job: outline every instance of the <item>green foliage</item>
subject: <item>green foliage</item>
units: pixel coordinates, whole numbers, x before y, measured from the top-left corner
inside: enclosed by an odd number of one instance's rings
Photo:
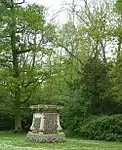
[[[82,72],[78,77],[78,79],[77,79],[72,82],[68,82],[68,86],[70,87],[70,101],[66,104],[64,109],[62,113],[62,125],[68,130],[69,134],[79,135],[79,128],[82,122],[83,124],[85,119],[85,118],[91,115],[109,114],[114,114],[121,113],[122,111],[121,112],[122,105],[117,103],[114,99],[112,94],[112,81],[108,74],[108,73],[110,69],[110,64],[105,63],[100,60],[101,59],[95,58],[89,58],[89,60],[82,67]]]
[[[122,81],[122,59],[120,58],[119,57],[119,62],[117,63],[113,63],[113,65],[111,69],[110,74],[111,78],[113,78],[113,85],[112,90],[114,98],[118,103],[121,103],[122,101],[122,83],[121,85]]]
[[[0,88],[2,92],[7,93],[7,100],[3,101],[6,99],[6,95],[0,94],[0,96],[3,102],[2,103],[5,107],[9,104],[11,111],[15,110],[14,114],[15,116],[15,122],[16,126],[21,126],[21,116],[20,112],[21,107],[25,107],[30,105],[32,101],[31,97],[40,84],[45,80],[45,72],[44,65],[42,69],[42,65],[47,63],[47,57],[53,54],[53,50],[52,46],[47,46],[47,42],[51,44],[52,33],[54,36],[54,26],[46,23],[45,12],[45,7],[33,4],[31,5],[26,5],[26,7],[21,6],[17,2],[13,1],[0,1],[0,10],[3,12],[0,18],[1,22],[0,23],[0,51],[0,72],[5,75],[0,76],[1,78],[5,76],[7,80],[1,80]],[[6,72],[6,76],[5,73],[3,73]]]
[[[79,132],[81,137],[88,139],[96,140],[100,140],[115,141],[122,141],[122,115],[120,114],[116,115],[106,116],[93,116],[85,120],[84,124],[82,126],[82,121],[81,123],[81,127]]]
[[[62,122],[63,127],[68,130],[69,133],[68,134],[78,135],[78,130],[77,130],[80,125],[80,122],[83,122],[84,118],[86,118],[88,115],[88,109],[90,105],[90,99],[87,99],[87,102],[86,100],[86,95],[83,95],[87,93],[84,93],[82,88],[79,89],[75,90],[72,94],[72,98],[70,99],[70,103],[66,104],[64,109],[63,109],[61,114]],[[88,95],[87,97],[88,98]]]
[[[110,107],[112,103],[113,100],[112,95],[111,89],[112,87],[112,83],[111,79],[108,74],[109,70],[109,62],[108,64],[101,61],[100,59],[96,58],[89,58],[89,59],[84,66],[82,70],[81,80],[79,84],[81,84],[83,86],[84,92],[87,94],[85,95],[90,95],[91,106],[90,106],[89,110],[90,114],[92,114],[96,115],[102,113],[111,113],[111,109]],[[87,100],[89,98],[86,98],[86,102]]]
[[[25,128],[29,128],[31,117],[29,110],[27,108],[32,104],[46,103],[51,104],[61,104],[65,106],[61,113],[62,123],[63,127],[78,136],[80,126],[85,120],[85,118],[91,115],[99,115],[104,114],[108,115],[113,114],[122,113],[122,68],[121,53],[122,39],[121,37],[122,33],[121,20],[122,16],[121,5],[121,0],[106,2],[106,0],[98,1],[95,0],[91,3],[86,1],[81,10],[79,9],[73,15],[78,15],[73,18],[77,18],[78,23],[72,22],[71,15],[69,20],[66,24],[59,26],[47,22],[45,8],[35,4],[24,7],[15,3],[10,6],[13,1],[8,0],[4,1],[0,1],[0,13],[1,11],[0,20],[0,104],[1,108],[0,113],[3,118],[6,118],[4,113],[11,118],[14,114],[13,109],[18,107],[21,113],[22,123]],[[112,61],[106,56],[110,55]],[[16,106],[20,101],[20,105],[16,107]],[[115,6],[115,11],[112,10]]]
[[[117,0],[115,6],[115,11],[120,14],[122,15],[122,0]]]
[[[6,101],[5,100],[3,104],[1,101],[0,106],[1,106],[0,113],[0,130],[4,131],[8,131],[13,129],[14,127],[14,123],[13,114],[9,105],[8,103],[8,106]]]

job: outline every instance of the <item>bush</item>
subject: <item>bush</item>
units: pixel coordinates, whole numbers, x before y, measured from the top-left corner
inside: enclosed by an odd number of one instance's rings
[[[82,125],[79,132],[80,132],[80,136],[86,139],[99,140],[116,141],[122,141],[122,114],[117,114],[119,115],[103,116],[93,116],[87,119],[86,120],[84,124],[85,125]]]
[[[0,119],[0,131],[8,131],[13,129],[14,127],[14,120],[13,122],[12,118],[6,117],[4,119]]]
[[[78,135],[78,131],[80,124],[80,122],[83,122],[84,118],[86,118],[88,115],[88,108],[90,105],[90,101],[88,98],[87,102],[83,91],[81,87],[80,89],[74,91],[73,95],[72,93],[72,98],[70,102],[71,103],[66,104],[64,108],[63,110],[62,108],[61,115],[61,121],[62,127],[68,131],[68,136],[76,136]]]
[[[8,131],[13,129],[14,127],[14,122],[13,115],[10,111],[10,110],[5,107],[4,110],[1,104],[0,115],[0,131]]]
[[[5,131],[14,130],[14,117],[15,117],[13,113],[12,114],[12,109],[3,108],[5,109],[0,109],[0,131]],[[31,125],[32,121],[32,114],[29,109],[29,107],[25,108],[21,108],[22,116],[21,115],[22,127],[23,131],[28,131]]]

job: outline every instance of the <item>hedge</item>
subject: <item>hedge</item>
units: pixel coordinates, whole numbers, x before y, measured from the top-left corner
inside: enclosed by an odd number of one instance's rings
[[[122,141],[122,114],[117,114],[119,115],[103,116],[93,116],[85,120],[85,123],[80,127],[79,132],[81,137],[87,139],[98,140],[115,141]]]

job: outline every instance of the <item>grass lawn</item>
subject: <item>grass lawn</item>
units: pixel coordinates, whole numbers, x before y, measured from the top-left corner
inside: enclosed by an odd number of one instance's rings
[[[26,142],[26,134],[20,134],[6,133],[0,132],[0,150],[122,150],[122,143],[120,142],[113,142],[95,141],[88,140],[76,139],[72,139],[68,138],[66,143],[32,143]]]

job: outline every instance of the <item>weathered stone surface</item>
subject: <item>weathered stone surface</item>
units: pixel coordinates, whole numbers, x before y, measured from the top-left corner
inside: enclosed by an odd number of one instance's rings
[[[33,115],[33,119],[32,124],[30,128],[30,130],[27,135],[27,140],[33,142],[64,142],[66,141],[65,136],[60,125],[60,119],[59,114],[58,112],[59,108],[53,105],[46,105],[43,109],[42,104],[40,108],[39,106],[41,105],[34,106],[34,108],[35,111]]]
[[[33,142],[50,142],[48,143],[53,142],[65,142],[66,141],[65,136],[64,134],[38,134],[30,132],[30,133],[27,134],[27,140]]]
[[[58,128],[57,121],[57,113],[45,113],[44,117],[45,115],[44,122],[44,132],[42,133],[47,134],[57,134],[57,126]]]

